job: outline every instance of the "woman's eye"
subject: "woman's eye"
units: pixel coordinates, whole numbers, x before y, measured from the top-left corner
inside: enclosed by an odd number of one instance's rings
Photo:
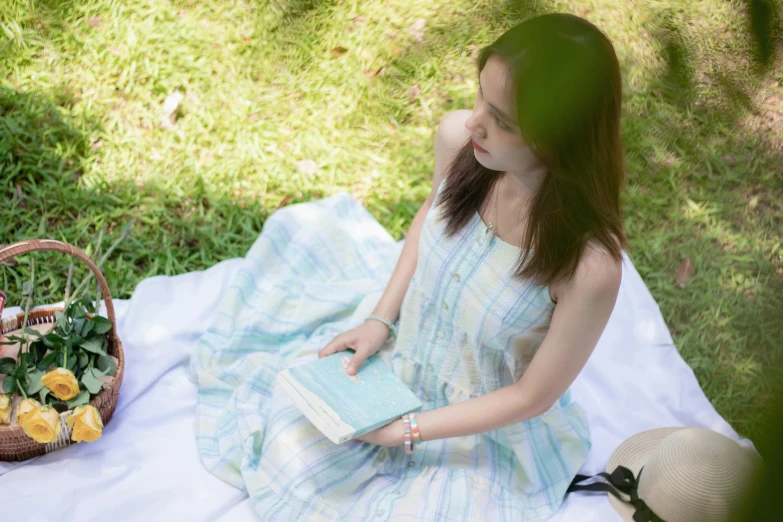
[[[497,115],[493,113],[493,117],[496,122],[500,128],[504,129],[508,129],[508,126],[507,126],[501,121]],[[478,91],[478,95],[483,97],[481,89],[479,85]]]

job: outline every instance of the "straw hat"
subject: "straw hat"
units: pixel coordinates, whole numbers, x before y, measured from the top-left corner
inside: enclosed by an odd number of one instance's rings
[[[618,488],[626,503],[612,495],[608,496],[610,501],[625,522],[641,522],[662,520],[666,522],[728,522],[734,520],[747,497],[763,463],[758,454],[735,441],[708,429],[692,428],[663,428],[643,432],[629,438],[616,449],[607,466],[607,471],[612,477],[611,482],[616,484],[619,477],[624,475],[625,487]],[[619,468],[627,468],[633,476]]]

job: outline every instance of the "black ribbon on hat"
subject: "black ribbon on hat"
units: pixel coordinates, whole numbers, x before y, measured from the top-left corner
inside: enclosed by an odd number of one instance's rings
[[[632,505],[636,508],[632,518],[636,522],[666,522],[656,515],[643,500],[638,497],[638,486],[643,467],[636,477],[629,469],[619,465],[611,474],[605,472],[592,476],[576,475],[566,493],[577,491],[598,492],[608,492],[624,503]],[[599,477],[604,479],[608,482],[597,482],[580,486],[580,482]],[[630,501],[626,500],[620,493],[623,493],[630,496]]]

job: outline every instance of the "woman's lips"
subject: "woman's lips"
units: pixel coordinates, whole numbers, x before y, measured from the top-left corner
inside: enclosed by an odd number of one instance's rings
[[[480,152],[487,153],[487,151],[480,146],[478,144],[475,140],[472,140],[472,143],[475,149]]]

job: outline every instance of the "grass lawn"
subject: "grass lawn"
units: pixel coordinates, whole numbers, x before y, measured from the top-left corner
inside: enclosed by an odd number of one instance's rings
[[[622,203],[631,246],[628,253],[658,303],[677,346],[718,411],[745,437],[761,436],[777,373],[769,372],[783,336],[783,68],[759,71],[751,58],[753,47],[741,1],[685,0],[634,1],[590,0],[510,2],[463,0],[386,0],[382,2],[210,0],[3,0],[0,17],[0,245],[28,238],[60,239],[91,252],[97,231],[102,228],[104,251],[130,219],[137,219],[131,236],[122,243],[103,270],[116,297],[128,298],[141,279],[204,269],[224,259],[243,256],[259,234],[266,218],[279,207],[349,191],[399,240],[429,191],[434,163],[433,138],[438,121],[449,110],[472,107],[477,85],[472,54],[530,12],[565,11],[580,14],[606,31],[615,45],[624,73],[624,138],[628,174]],[[68,262],[60,254],[36,253],[36,303],[61,301]],[[29,271],[29,255],[2,269],[1,284],[16,306]],[[686,257],[696,269],[683,289],[675,284],[675,275]],[[163,113],[168,96],[182,98],[170,118]],[[77,281],[86,272],[77,265]]]

